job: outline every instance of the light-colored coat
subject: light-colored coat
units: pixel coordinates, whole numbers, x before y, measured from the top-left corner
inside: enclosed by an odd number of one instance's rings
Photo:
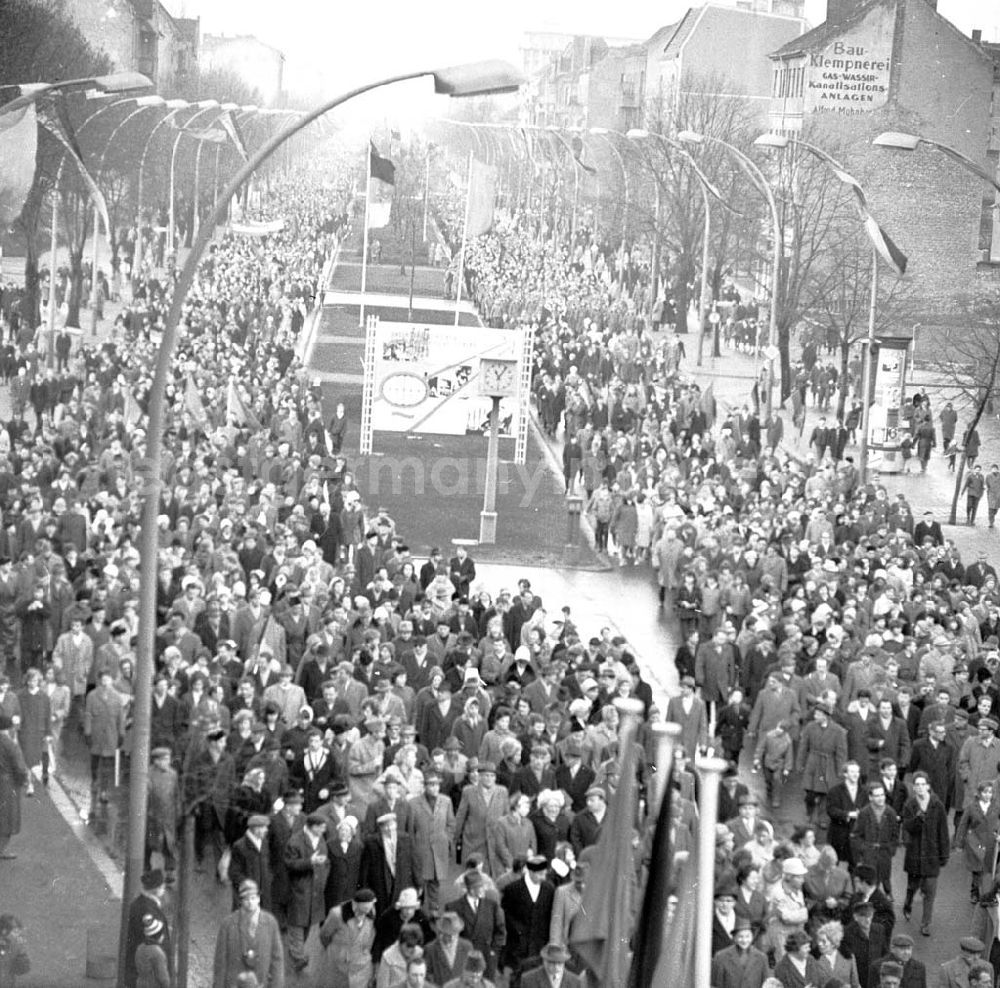
[[[488,793],[480,785],[465,787],[455,819],[455,829],[456,841],[461,844],[463,859],[467,859],[471,854],[479,854],[489,863],[488,835],[490,823],[499,819],[507,812],[509,804],[508,790],[504,786],[496,785]]]
[[[319,984],[340,986],[344,988],[369,988],[373,972],[371,949],[375,936],[374,923],[370,917],[359,921],[354,915],[352,902],[332,907],[320,930],[320,938],[325,949],[321,965],[321,976],[316,980]]]
[[[408,801],[411,808],[410,827],[414,842],[417,869],[426,881],[446,881],[454,858],[455,815],[450,798],[438,795],[432,808],[424,796],[415,796]]]

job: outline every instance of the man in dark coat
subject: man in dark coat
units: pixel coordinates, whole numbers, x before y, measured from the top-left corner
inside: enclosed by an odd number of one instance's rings
[[[195,816],[195,849],[197,862],[201,868],[207,850],[215,857],[210,857],[210,865],[214,866],[223,849],[224,824],[228,813],[230,796],[234,788],[234,765],[232,757],[225,751],[226,732],[221,728],[209,732],[206,737],[206,749],[195,756],[185,779],[185,800]]]
[[[352,899],[353,895],[360,887],[359,882],[363,845],[357,833],[358,827],[356,818],[348,817],[332,827],[328,825],[327,840],[329,859],[329,871],[325,896],[327,912],[335,906]]]
[[[944,538],[940,523],[935,520],[932,511],[924,511],[923,519],[914,527],[913,538],[915,546],[922,546],[925,538],[930,537],[934,546],[943,546]]]
[[[901,824],[906,846],[904,866],[907,876],[907,887],[903,911],[904,918],[909,919],[915,894],[919,887],[923,897],[921,934],[930,935],[938,875],[950,858],[950,843],[946,813],[943,802],[931,791],[930,780],[925,772],[917,772],[911,782],[913,794],[904,805]]]
[[[165,876],[159,868],[142,874],[141,878],[142,892],[130,903],[125,956],[125,983],[128,988],[135,988],[138,976],[136,968],[136,950],[144,942],[143,923],[148,915],[163,923],[164,935],[162,946],[167,957],[172,980],[173,974],[173,954],[167,917],[161,905],[166,891]]]
[[[903,972],[899,988],[928,988],[926,967],[923,963],[913,958],[914,941],[910,936],[900,933],[892,936],[889,954],[875,961],[872,965],[868,983],[871,988],[876,988],[880,983],[882,965],[887,962],[894,962],[902,966]]]
[[[246,833],[232,844],[229,871],[229,879],[233,886],[233,909],[239,909],[239,888],[244,879],[250,879],[257,883],[260,892],[262,908],[272,912],[272,881],[270,848],[267,840],[270,818],[264,815],[254,814],[248,820]]]
[[[887,941],[884,926],[873,922],[874,908],[869,902],[858,902],[852,908],[853,920],[845,926],[842,947],[846,953],[854,957],[861,988],[878,988],[877,984],[869,981],[872,965],[887,953]]]
[[[927,775],[933,793],[948,807],[956,773],[957,753],[947,737],[947,729],[944,720],[931,721],[927,737],[916,740],[912,748],[909,769],[911,773],[923,772]]]
[[[485,958],[487,967],[486,976],[490,981],[495,977],[500,951],[504,948],[507,938],[504,913],[496,899],[485,896],[485,877],[480,871],[474,869],[468,871],[462,876],[465,887],[465,894],[447,904],[445,912],[457,914],[464,927],[464,935]]]
[[[475,948],[469,940],[462,936],[463,922],[455,912],[444,912],[437,919],[435,925],[436,938],[424,950],[424,957],[427,963],[428,980],[433,984],[441,986],[461,977],[466,959]]]
[[[555,887],[544,877],[548,866],[548,860],[540,855],[533,855],[528,860],[521,878],[506,886],[503,891],[501,901],[508,933],[507,946],[505,952],[505,964],[514,969],[513,983],[519,981],[520,973],[530,961],[538,957],[542,949],[548,943]]]
[[[291,896],[290,878],[284,854],[293,834],[301,830],[303,823],[302,815],[303,797],[296,791],[288,791],[283,796],[283,808],[272,815],[268,835],[272,885],[271,887],[272,911],[282,930],[287,927],[286,915]]]
[[[320,925],[326,917],[325,898],[329,865],[325,834],[327,823],[322,815],[312,813],[307,816],[304,828],[292,835],[285,850],[285,862],[289,873],[291,895],[287,911],[288,932],[287,937],[288,952],[295,972],[303,970],[308,964],[305,946],[311,927]]]
[[[586,809],[575,815],[570,828],[569,838],[577,857],[583,849],[597,843],[604,819],[607,814],[607,794],[601,786],[591,786],[586,792]]]
[[[420,888],[420,879],[416,872],[415,858],[412,838],[408,834],[399,832],[395,813],[382,814],[377,820],[378,832],[365,839],[361,862],[359,884],[374,891],[378,903],[394,903],[404,888]]]

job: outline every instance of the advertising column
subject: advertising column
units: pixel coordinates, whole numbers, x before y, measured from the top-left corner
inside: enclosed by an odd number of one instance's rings
[[[901,442],[906,425],[900,415],[905,399],[905,381],[908,351],[910,340],[887,338],[876,340],[872,356],[874,371],[873,375],[869,427],[869,450],[882,454],[877,468],[883,473],[899,473],[902,469]]]

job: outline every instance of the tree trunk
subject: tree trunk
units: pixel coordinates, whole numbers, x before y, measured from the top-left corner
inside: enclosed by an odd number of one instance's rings
[[[80,313],[83,291],[84,272],[82,260],[83,248],[78,249],[74,247],[70,253],[70,288],[68,302],[68,311],[66,325],[79,327],[80,323]]]
[[[844,420],[848,390],[848,373],[850,346],[850,337],[842,337],[840,343],[840,360],[839,393],[836,415],[839,422]]]
[[[25,272],[25,293],[22,311],[22,318],[34,329],[41,323],[40,306],[40,279],[37,248],[33,238],[27,238],[26,243]]]
[[[779,320],[777,328],[780,374],[778,407],[782,406],[791,394],[791,385],[792,379],[790,359],[790,326],[783,320]]]

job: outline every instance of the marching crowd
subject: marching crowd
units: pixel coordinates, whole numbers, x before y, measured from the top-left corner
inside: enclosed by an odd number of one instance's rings
[[[666,720],[682,725],[683,767],[708,746],[730,759],[718,814],[713,988],[822,985],[892,986],[995,984],[997,918],[1000,746],[997,738],[1000,685],[1000,582],[985,550],[965,561],[929,510],[917,514],[902,494],[892,497],[878,481],[862,484],[847,447],[861,409],[855,396],[848,419],[813,429],[802,456],[788,455],[781,415],[767,417],[751,398],[743,408],[724,409],[678,372],[677,339],[642,332],[639,317],[614,319],[613,290],[568,261],[547,263],[512,230],[502,230],[482,252],[504,260],[510,280],[496,279],[490,299],[504,305],[503,284],[552,299],[544,284],[576,286],[541,329],[535,384],[539,419],[550,436],[563,429],[566,490],[585,493],[599,550],[614,542],[621,564],[649,560],[657,572],[661,606],[674,611],[684,639],[675,657],[681,692],[666,706]],[[945,868],[969,872],[969,935],[961,939],[955,958],[929,974],[914,956],[914,935],[932,937],[938,877]],[[825,413],[835,398],[836,376],[808,343],[794,379],[793,422],[801,435],[806,405]],[[1000,501],[1000,467],[978,468],[979,436],[968,429],[961,440],[974,471],[966,493],[966,521],[974,524],[978,499],[989,493],[991,527]],[[926,471],[936,432],[930,399],[916,395],[902,410]],[[695,842],[694,772],[683,771],[673,845],[682,852]],[[954,462],[957,417],[950,403],[938,413],[944,451]],[[900,851],[907,884],[892,891],[892,864]],[[790,778],[804,795],[790,806]]]
[[[227,902],[215,947],[214,988],[280,987],[303,971],[323,986],[486,986],[500,979],[529,988],[574,988],[587,974],[573,937],[602,825],[617,786],[618,696],[643,701],[643,741],[657,719],[681,725],[670,805],[674,851],[692,848],[699,828],[693,755],[711,746],[731,760],[719,800],[712,979],[713,988],[926,985],[911,933],[932,935],[937,880],[943,868],[968,868],[971,934],[937,977],[942,987],[994,985],[999,753],[996,716],[1000,665],[1000,589],[987,558],[963,561],[934,518],[860,478],[844,448],[830,443],[801,460],[784,449],[782,416],[724,407],[678,373],[683,353],[676,334],[650,332],[600,250],[543,251],[509,227],[469,248],[477,300],[490,321],[538,321],[535,396],[543,430],[564,435],[567,490],[585,493],[598,547],[655,570],[661,607],[674,611],[684,640],[675,657],[681,692],[660,711],[627,643],[607,629],[586,636],[567,607],[555,622],[531,586],[485,588],[466,549],[417,555],[387,513],[363,502],[343,450],[343,409],[329,419],[295,355],[296,337],[316,298],[321,268],[344,224],[323,187],[297,178],[274,192],[288,228],[275,236],[221,239],[189,296],[173,382],[159,521],[158,618],[144,893],[131,906],[127,983],[170,988],[175,971],[169,907],[180,855],[179,823],[193,828],[195,867]],[[30,416],[18,404],[0,438],[0,648],[8,676],[0,679],[0,862],[18,830],[18,790],[43,785],[68,731],[86,739],[95,805],[110,797],[116,756],[127,755],[138,579],[137,537],[145,455],[145,400],[170,286],[145,272],[112,340],[69,357],[65,385]],[[32,341],[15,354],[18,377],[50,376]],[[902,846],[907,887],[892,890],[892,860]],[[801,806],[791,806],[791,775],[806,792]]]

